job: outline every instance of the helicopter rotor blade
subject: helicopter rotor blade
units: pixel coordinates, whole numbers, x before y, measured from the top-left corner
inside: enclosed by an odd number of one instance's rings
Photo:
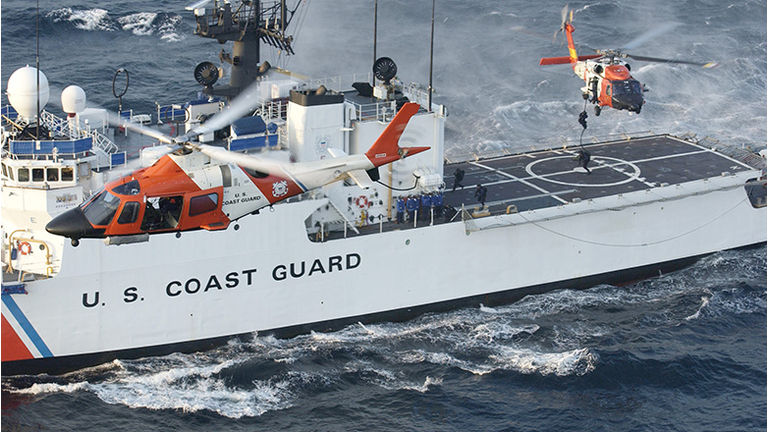
[[[698,62],[683,60],[668,59],[636,55],[624,54],[624,56],[630,58],[641,61],[663,63],[684,64],[698,66],[705,68],[714,68],[720,65],[716,62]]]
[[[669,23],[662,24],[650,30],[631,41],[618,49],[621,50],[631,50],[639,47],[647,42],[664,34],[670,31],[679,25],[678,23],[671,22]]]
[[[283,163],[271,161],[257,156],[231,151],[221,147],[203,144],[198,144],[188,143],[187,145],[192,149],[200,152],[213,159],[226,163],[231,163],[239,166],[279,177],[285,178],[286,176],[282,169]]]
[[[149,128],[138,123],[131,123],[126,119],[119,116],[118,114],[107,111],[107,119],[110,124],[156,139],[161,142],[168,144],[177,144],[177,141],[171,137],[157,130]]]
[[[567,21],[569,9],[569,4],[566,4],[562,10],[561,11],[561,29],[563,29],[564,28]],[[572,18],[572,13],[571,15],[571,20]]]
[[[553,43],[555,43],[558,34],[564,31],[565,31],[565,29],[568,17],[568,12],[569,4],[566,4],[562,10],[561,11],[561,25],[559,29],[554,33],[553,39]],[[572,18],[572,11],[571,13],[571,20]]]
[[[194,137],[209,132],[213,132],[230,125],[235,121],[247,115],[258,107],[261,102],[258,93],[259,81],[253,83],[239,94],[227,107],[210,118],[203,124],[194,128],[181,137],[177,138],[177,141],[188,141]]]

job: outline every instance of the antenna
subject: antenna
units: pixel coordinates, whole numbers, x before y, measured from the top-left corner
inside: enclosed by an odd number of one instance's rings
[[[378,0],[374,0],[374,36],[373,53],[373,57],[374,65],[377,59],[376,53],[377,43],[377,12]],[[375,87],[375,73],[372,77],[372,81],[371,85]]]
[[[428,112],[432,112],[432,89],[433,80],[432,82],[433,74],[433,58],[434,36],[434,26],[435,4],[435,0],[433,0],[432,3],[431,32],[430,49],[430,60],[429,75],[428,98]]]
[[[40,99],[40,73],[39,50],[39,0],[37,0],[36,7],[36,81],[36,86],[37,90],[36,101],[37,106],[36,111],[37,115],[36,140],[39,141],[40,122],[41,118]]]

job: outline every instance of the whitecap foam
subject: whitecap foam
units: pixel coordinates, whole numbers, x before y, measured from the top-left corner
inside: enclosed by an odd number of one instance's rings
[[[84,10],[72,9],[66,6],[65,8],[57,9],[48,13],[46,17],[51,19],[55,22],[70,22],[77,28],[81,30],[92,31],[114,31],[114,25],[106,10],[97,8]]]
[[[171,16],[167,16],[160,24],[158,28],[158,32],[160,35],[162,40],[169,42],[178,42],[183,40],[187,37],[178,32],[178,28],[182,20],[181,16],[177,15],[173,15]]]
[[[709,297],[703,296],[701,297],[702,303],[699,307],[695,313],[685,318],[686,321],[695,320],[699,318],[701,313],[703,309],[709,305]]]
[[[121,25],[123,30],[132,32],[135,35],[144,36],[153,34],[153,24],[158,15],[157,13],[141,12],[118,18],[117,22]]]
[[[79,382],[75,383],[64,384],[50,383],[36,383],[27,388],[19,389],[6,389],[11,392],[19,394],[38,395],[52,393],[70,393],[78,391],[87,390],[89,384],[86,382]]]
[[[578,375],[584,375],[594,370],[599,360],[599,356],[586,347],[558,353],[552,353],[538,352],[533,350],[512,348],[507,347],[502,349],[500,353],[490,357],[496,364],[498,368],[515,371],[526,374],[553,375],[561,376]]]
[[[222,380],[214,378],[194,378],[183,374],[178,374],[179,379],[173,383],[154,380],[151,376],[146,379],[138,377],[125,381],[108,382],[90,385],[88,389],[93,392],[106,403],[125,405],[132,408],[144,408],[156,410],[171,409],[187,412],[195,412],[203,410],[209,410],[230,418],[235,418],[259,416],[266,412],[290,407],[295,396],[288,390],[288,383],[280,380],[254,381],[251,389],[234,388],[227,386]]]

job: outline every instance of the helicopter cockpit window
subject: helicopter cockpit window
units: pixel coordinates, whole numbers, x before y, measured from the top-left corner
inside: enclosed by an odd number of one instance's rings
[[[120,215],[118,218],[118,224],[128,224],[133,223],[137,220],[138,212],[139,214],[140,202],[126,202],[124,205]]]
[[[101,225],[109,225],[120,204],[119,198],[107,191],[102,191],[82,209],[86,217],[91,224],[96,226]]]
[[[635,80],[627,80],[625,81],[614,81],[612,86],[614,95],[638,93],[642,93],[642,89],[640,83]]]
[[[140,186],[138,180],[133,180],[126,183],[117,186],[112,189],[113,192],[118,194],[125,195],[137,195],[140,191]]]
[[[146,231],[151,231],[173,229],[177,227],[180,218],[183,205],[183,196],[171,196],[169,197],[155,197],[147,198],[146,203],[144,216],[141,225],[141,230]]]

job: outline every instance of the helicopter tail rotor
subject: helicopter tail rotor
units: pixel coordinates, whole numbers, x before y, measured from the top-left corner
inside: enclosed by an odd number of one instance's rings
[[[566,4],[561,11],[561,25],[559,29],[554,33],[553,39],[553,43],[554,43],[559,33],[566,31],[566,25],[571,23],[573,19],[573,10],[571,10],[569,15],[569,4]]]

